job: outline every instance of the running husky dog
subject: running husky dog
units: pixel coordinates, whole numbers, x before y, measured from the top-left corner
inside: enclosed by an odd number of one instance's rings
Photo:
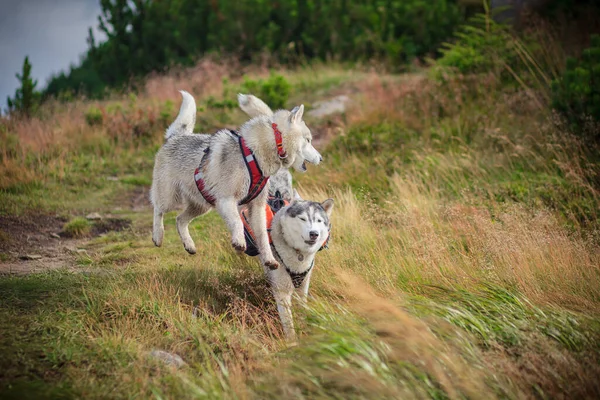
[[[238,205],[248,204],[251,223],[256,236],[262,264],[271,269],[277,269],[279,265],[273,256],[267,237],[265,211],[267,192],[263,190],[268,182],[268,178],[280,169],[293,167],[302,172],[306,170],[305,160],[318,165],[323,158],[311,144],[312,134],[302,119],[304,106],[295,107],[292,111],[283,110],[257,115],[240,127],[239,133],[223,129],[213,135],[193,134],[196,115],[195,99],[187,92],[181,91],[183,99],[179,114],[166,132],[166,142],[156,155],[150,199],[154,207],[153,242],[161,247],[164,235],[163,214],[182,206],[185,210],[177,216],[176,226],[185,249],[191,254],[195,254],[196,250],[194,242],[190,236],[188,226],[193,219],[215,207],[225,221],[231,233],[231,245],[238,251],[246,251],[243,226],[238,210]],[[253,96],[247,97],[258,104],[263,102]]]
[[[274,295],[286,338],[290,341],[294,341],[295,335],[291,306],[294,291],[302,303],[306,303],[316,253],[324,247],[329,240],[330,228],[330,219],[334,203],[333,199],[327,199],[321,203],[302,200],[296,190],[291,189],[291,176],[288,170],[280,170],[271,181],[268,204],[266,211],[270,220],[267,224],[270,235],[271,248],[278,262],[284,267],[276,270],[265,270]],[[245,227],[247,248],[246,253],[253,256],[260,254],[255,245],[253,233],[247,223],[247,214],[244,209],[241,214]]]

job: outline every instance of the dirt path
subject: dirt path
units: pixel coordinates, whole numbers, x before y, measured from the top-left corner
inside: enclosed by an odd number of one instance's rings
[[[105,213],[100,220],[91,221],[92,227],[90,235],[84,238],[69,238],[62,231],[67,218],[55,215],[41,214],[32,214],[22,216],[0,216],[0,275],[21,275],[63,268],[75,268],[77,259],[80,254],[86,252],[85,247],[92,238],[102,235],[110,231],[120,231],[131,227],[131,220],[124,218],[118,218]],[[122,196],[125,198],[118,204],[126,204],[131,211],[140,212],[149,210],[148,188],[140,187]]]
[[[76,255],[77,248],[83,244],[86,240],[66,238],[59,236],[66,219],[58,216],[37,214],[25,216],[0,216],[0,230],[1,234],[0,251],[2,258],[0,265],[0,274],[24,274],[60,268],[73,265]]]

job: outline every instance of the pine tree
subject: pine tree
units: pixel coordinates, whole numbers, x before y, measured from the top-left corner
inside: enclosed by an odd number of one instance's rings
[[[31,68],[32,68],[27,55],[22,66],[22,75],[16,74],[17,79],[20,81],[21,85],[16,91],[13,100],[9,96],[7,99],[8,109],[9,113],[18,112],[28,117],[33,114],[39,105],[40,93],[35,90],[36,84],[38,83],[31,78]]]

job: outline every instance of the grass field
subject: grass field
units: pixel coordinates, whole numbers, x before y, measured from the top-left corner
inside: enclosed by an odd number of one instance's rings
[[[293,86],[289,107],[302,102],[310,109],[314,103],[343,93],[351,99],[346,112],[321,119],[305,118],[326,161],[293,178],[304,199],[335,198],[331,248],[318,254],[308,307],[294,309],[299,339],[297,347],[286,346],[273,300],[257,260],[233,253],[223,221],[214,212],[200,218],[189,226],[199,252],[191,257],[183,249],[175,229],[175,212],[167,215],[164,247],[155,249],[151,240],[152,211],[147,200],[154,155],[161,144],[163,132],[176,115],[180,99],[176,89],[190,90],[199,105],[196,131],[210,132],[245,122],[240,110],[211,107],[209,100],[233,99],[241,81],[240,70],[205,60],[194,69],[149,79],[141,94],[116,95],[109,101],[46,104],[39,118],[0,122],[0,325],[0,398],[27,398],[453,398],[598,398],[600,391],[600,260],[598,164],[588,153],[589,149],[569,134],[543,104],[544,95],[521,88],[507,88],[492,75],[450,79],[442,83],[429,79],[427,71],[395,76],[331,65],[282,72]],[[149,356],[154,349],[179,355],[187,365],[177,369]],[[86,214],[98,212],[104,219],[87,221]],[[253,69],[242,72],[261,77],[269,72]]]

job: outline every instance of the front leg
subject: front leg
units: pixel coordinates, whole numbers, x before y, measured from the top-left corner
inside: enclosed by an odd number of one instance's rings
[[[216,200],[216,208],[218,212],[224,220],[231,233],[231,243],[235,250],[245,252],[246,247],[243,228],[243,224],[240,216],[238,212],[237,201],[232,197]]]
[[[311,271],[309,271],[302,284],[299,288],[295,288],[295,293],[298,297],[299,301],[302,306],[306,306],[309,288],[310,280],[313,271],[311,268]]]
[[[275,259],[272,253],[267,231],[266,216],[265,205],[266,207],[266,191],[263,191],[264,195],[258,197],[250,203],[248,207],[250,224],[255,236],[259,252],[260,259],[263,265],[271,270],[279,269],[279,264]]]
[[[291,300],[292,294],[291,290],[288,292],[280,291],[274,288],[274,295],[276,302],[278,311],[283,328],[286,339],[289,342],[294,343],[296,339],[296,336],[294,328],[293,321],[291,306]]]

